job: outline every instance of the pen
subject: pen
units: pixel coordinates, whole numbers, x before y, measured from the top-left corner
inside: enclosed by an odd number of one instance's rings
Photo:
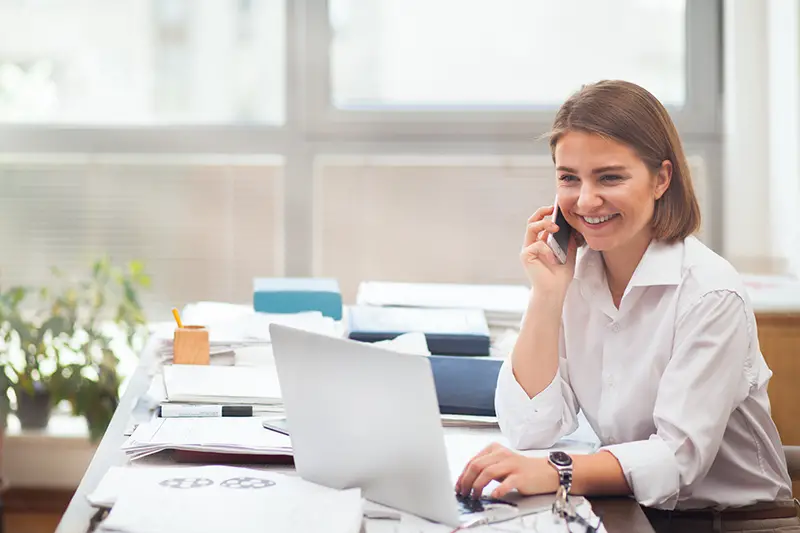
[[[179,328],[183,328],[183,326],[182,322],[180,318],[180,315],[177,309],[178,308],[172,308],[172,313]]]
[[[159,416],[163,418],[194,417],[249,417],[256,416],[260,414],[274,413],[276,411],[245,405],[184,405],[164,403],[159,408]]]

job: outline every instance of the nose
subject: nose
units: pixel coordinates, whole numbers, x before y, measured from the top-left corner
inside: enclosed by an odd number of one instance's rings
[[[581,185],[580,193],[576,205],[580,213],[590,213],[594,210],[602,206],[603,202],[602,197],[597,193],[599,192],[595,186],[586,179]]]

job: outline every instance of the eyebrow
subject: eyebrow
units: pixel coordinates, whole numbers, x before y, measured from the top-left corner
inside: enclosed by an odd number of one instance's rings
[[[607,172],[615,172],[622,171],[626,170],[626,167],[622,165],[611,165],[593,169],[592,174],[601,174]],[[558,166],[556,170],[572,173],[577,175],[578,171],[574,169],[568,167],[562,166]]]

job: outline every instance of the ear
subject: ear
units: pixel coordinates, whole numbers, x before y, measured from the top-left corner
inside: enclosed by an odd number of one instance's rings
[[[669,187],[671,180],[673,168],[672,162],[668,160],[663,160],[656,174],[655,195],[656,200],[660,199]]]

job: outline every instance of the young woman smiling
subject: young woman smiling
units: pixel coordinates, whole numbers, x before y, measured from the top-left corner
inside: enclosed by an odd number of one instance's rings
[[[547,236],[559,229],[550,218],[554,206],[540,207],[528,221],[521,259],[532,288],[528,309],[510,359],[504,363],[497,385],[496,408],[502,432],[515,449],[547,448],[577,428],[577,412],[582,410],[603,445],[597,453],[582,455],[551,454],[551,459],[527,458],[496,443],[473,458],[458,480],[456,491],[478,495],[493,480],[499,482],[492,495],[499,498],[512,489],[527,494],[555,492],[561,483],[573,493],[588,495],[632,495],[641,504],[657,531],[800,531],[782,446],[771,416],[766,387],[772,374],[760,353],[753,311],[741,279],[732,266],[693,236],[700,224],[700,214],[679,136],[664,106],[646,90],[629,82],[606,81],[586,86],[567,100],[558,111],[549,141],[556,169],[558,206],[574,230],[564,265],[546,244]]]

